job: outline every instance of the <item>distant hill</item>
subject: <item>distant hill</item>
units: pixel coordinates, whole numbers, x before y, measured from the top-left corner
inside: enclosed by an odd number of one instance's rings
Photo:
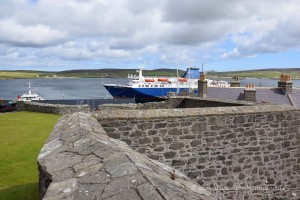
[[[42,71],[20,70],[10,71],[8,70],[0,71],[0,79],[6,79],[29,78],[53,78],[64,77],[87,78],[127,78],[128,74],[138,74],[136,69],[84,69],[80,70],[72,70],[53,72]],[[272,69],[246,70],[244,71],[232,71],[226,72],[208,71],[206,75],[210,78],[223,78],[225,77],[230,78],[236,75],[242,78],[272,78],[277,79],[283,73],[292,75],[293,79],[300,79],[300,68],[274,68]],[[171,69],[161,68],[163,69],[147,70],[143,70],[143,76],[176,76],[177,72],[177,69]],[[185,71],[179,70],[179,76],[183,75]]]
[[[300,79],[300,69],[298,68],[274,68],[272,69],[267,69],[251,70],[239,71],[219,72],[211,71],[207,73],[207,76],[210,77],[229,77],[238,76],[241,78],[263,78],[278,79],[281,74],[288,74],[292,75],[293,79]]]
[[[137,76],[137,69],[85,69],[83,70],[71,70],[55,72],[39,71],[23,70],[7,71],[9,70],[0,71],[0,79],[8,79],[29,78],[53,78],[64,77],[87,78],[127,78],[128,74],[136,74]],[[175,69],[166,69],[162,68],[164,69],[147,70],[143,70],[143,75],[146,76],[177,76],[177,70]],[[183,75],[185,71],[179,70],[179,76]]]

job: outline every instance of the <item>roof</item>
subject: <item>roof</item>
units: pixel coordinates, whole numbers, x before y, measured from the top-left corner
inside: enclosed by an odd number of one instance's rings
[[[294,103],[296,107],[300,107],[300,88],[293,88],[292,94],[292,98],[293,102]]]
[[[257,87],[256,90],[256,98],[257,102],[262,102],[275,104],[279,104],[292,105],[289,99],[283,92],[281,88],[273,88],[261,87]],[[245,88],[243,87],[230,87],[226,88],[220,87],[208,87],[207,92],[207,97],[210,98],[222,99],[237,100],[244,100],[244,92]],[[300,90],[298,90],[295,97],[294,97],[294,93],[293,95],[295,102],[299,103],[298,105],[300,106]]]

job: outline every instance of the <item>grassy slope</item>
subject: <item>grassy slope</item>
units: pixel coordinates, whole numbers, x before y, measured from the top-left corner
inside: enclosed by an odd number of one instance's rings
[[[282,73],[286,74],[290,74],[295,79],[300,79],[300,69],[299,69],[293,68],[295,69],[275,69],[257,70],[240,71],[232,72],[207,72],[208,76],[228,77],[232,77],[236,75],[242,78],[248,77],[249,78],[273,78],[278,79]]]
[[[74,70],[57,72],[53,72],[31,71],[0,71],[0,79],[5,79],[28,78],[46,78],[53,77],[54,74],[57,77],[65,77],[88,78],[99,78],[103,77],[120,78],[127,78],[128,74],[135,74],[137,75],[136,69],[100,69],[98,70]],[[143,74],[146,76],[176,76],[176,69],[160,69],[156,70],[143,70]],[[181,75],[185,72],[179,70],[179,75]]]
[[[137,74],[135,69],[98,69],[94,70],[75,70],[56,72],[31,71],[0,71],[0,79],[26,78],[37,78],[35,77],[43,78],[47,78],[55,76],[60,77],[65,77],[88,78],[99,78],[103,77],[120,78],[126,78],[128,74]],[[248,77],[251,78],[278,78],[281,73],[287,74],[291,74],[294,79],[300,79],[300,68],[287,68],[285,69],[275,69],[253,70],[244,71],[224,72],[216,72],[212,71],[207,73],[207,77],[232,77],[236,75],[242,78]],[[154,70],[143,70],[143,75],[148,76],[176,76],[176,69],[158,69]],[[179,70],[179,76],[183,75],[184,71]]]
[[[15,112],[11,113],[0,114],[0,125],[1,129],[0,134],[0,186],[0,199],[38,199],[38,174],[36,161],[39,153],[43,145],[48,137],[60,115],[25,112]]]
[[[9,79],[16,78],[14,79],[21,78],[33,78],[39,75],[37,74],[39,73],[29,72],[23,72],[11,71],[13,72],[7,71],[0,71],[0,79]]]

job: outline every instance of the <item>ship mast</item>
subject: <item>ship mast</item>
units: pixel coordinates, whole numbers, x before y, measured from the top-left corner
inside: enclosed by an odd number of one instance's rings
[[[31,89],[30,82],[28,82],[29,88],[28,86],[29,89],[28,94],[31,95]]]
[[[179,79],[178,68],[178,64],[177,66],[177,94],[179,94]]]
[[[188,70],[189,78],[188,82],[189,86],[189,93],[191,93],[191,87],[190,74],[191,73],[190,66],[190,59],[188,62],[188,66],[189,72]]]

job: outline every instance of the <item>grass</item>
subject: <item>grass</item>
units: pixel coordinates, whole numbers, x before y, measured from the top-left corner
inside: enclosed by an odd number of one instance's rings
[[[37,157],[41,149],[52,130],[59,117],[59,115],[28,112],[15,112],[9,113],[0,114],[0,182],[0,199],[4,199],[8,200],[12,199],[17,200],[25,200],[38,199],[38,180]]]
[[[35,78],[40,75],[38,73],[30,72],[16,72],[4,71],[0,71],[0,79],[18,79],[24,78],[26,79],[31,78]]]

